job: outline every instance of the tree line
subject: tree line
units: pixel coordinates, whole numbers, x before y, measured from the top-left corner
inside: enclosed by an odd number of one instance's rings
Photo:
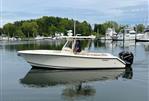
[[[23,38],[26,37],[36,37],[37,35],[46,36],[54,36],[56,32],[57,33],[64,33],[64,35],[66,35],[68,30],[72,30],[73,32],[74,26],[74,20],[72,19],[64,18],[49,16],[43,16],[42,18],[36,19],[27,20],[21,21],[17,21],[13,23],[8,23],[3,26],[3,28],[0,28],[0,35],[4,35],[12,37],[14,36],[15,38],[16,36],[19,37]],[[114,28],[117,33],[121,31],[125,27],[129,25],[121,25],[116,22],[112,21],[108,21],[104,23],[100,24],[94,24],[96,25],[92,26],[86,21],[81,22],[77,21],[75,21],[76,23],[76,33],[78,34],[85,35],[89,35],[93,34],[97,36],[104,35],[107,28]],[[143,24],[140,24],[136,25],[137,32],[143,32],[145,27]],[[92,28],[93,27],[93,30]]]

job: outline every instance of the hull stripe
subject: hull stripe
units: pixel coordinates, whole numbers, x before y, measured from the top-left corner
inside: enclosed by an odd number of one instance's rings
[[[84,67],[74,67],[62,66],[58,66],[48,65],[44,65],[30,62],[27,63],[29,63],[33,66],[31,67],[44,68],[42,67],[47,68],[60,69],[122,69],[126,67],[86,67],[88,68]]]

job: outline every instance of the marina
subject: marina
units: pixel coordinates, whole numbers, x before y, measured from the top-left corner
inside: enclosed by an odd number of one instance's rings
[[[120,41],[111,43],[103,42],[99,40],[91,40],[90,44],[86,39],[81,43],[82,47],[82,50],[90,52],[103,52],[110,53],[118,57],[119,51],[127,50],[131,51],[134,55],[134,62],[130,68],[123,69],[95,70],[56,70],[42,69],[34,68],[21,57],[17,55],[17,51],[24,50],[33,50],[38,49],[38,50],[42,49],[49,50],[61,50],[66,41],[67,40],[37,40],[35,41],[26,41],[4,42],[0,43],[1,60],[2,58],[1,65],[1,75],[2,97],[3,101],[14,101],[18,100],[25,101],[29,100],[32,101],[37,100],[35,101],[40,101],[40,99],[45,100],[67,101],[74,100],[84,100],[88,101],[92,100],[95,101],[99,100],[106,101],[110,99],[117,100],[121,99],[121,101],[128,101],[148,101],[148,86],[149,50],[149,43],[145,42],[137,42],[135,45],[135,42],[129,42],[124,44]]]
[[[148,0],[108,0],[104,1],[100,0],[36,0],[26,0],[22,1],[18,0],[1,0],[0,35],[0,101],[149,101],[149,23]]]

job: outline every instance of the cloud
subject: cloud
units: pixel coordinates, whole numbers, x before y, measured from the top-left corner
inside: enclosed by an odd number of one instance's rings
[[[25,20],[30,19],[34,19],[40,16],[40,14],[36,13],[29,12],[15,11],[2,11],[4,12],[0,12],[1,14],[1,19],[0,17],[1,21],[1,26],[0,27],[1,27],[5,24],[9,22],[12,23],[16,21]]]
[[[2,8],[4,8],[1,10],[2,14],[2,18],[3,22],[2,25],[6,23],[11,21],[11,22],[25,19],[23,20],[29,19],[38,18],[42,16],[55,16],[71,18],[76,19],[81,21],[86,20],[90,23],[100,23],[104,22],[108,20],[113,20],[118,22],[119,23],[131,24],[132,23],[144,23],[144,19],[146,19],[148,15],[149,17],[148,8],[148,1],[146,0],[37,0],[24,1],[16,0],[2,0],[3,2]]]
[[[118,16],[116,17],[119,17],[119,21],[123,23],[127,23],[129,24],[133,23],[131,24],[137,23],[141,23],[145,24],[149,22],[147,22],[149,14],[148,7],[147,3],[145,2],[142,3],[137,5],[132,6],[128,6],[119,8],[115,8],[115,10],[120,12]]]
[[[86,17],[84,16],[98,16],[96,15],[104,16],[105,14],[105,12],[103,12],[95,10],[87,9],[73,8],[47,8],[49,9],[45,9],[44,11],[47,15],[48,14],[63,15],[64,17],[64,15],[76,17],[82,16]]]

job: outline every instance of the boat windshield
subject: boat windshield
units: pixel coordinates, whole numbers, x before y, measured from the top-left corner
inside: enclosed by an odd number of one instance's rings
[[[76,52],[80,52],[81,51],[80,40],[74,40],[76,39],[72,40],[67,40],[67,41],[62,50],[70,50],[71,49]]]
[[[72,49],[72,47],[73,41],[71,40],[72,41],[68,41],[65,47]]]

